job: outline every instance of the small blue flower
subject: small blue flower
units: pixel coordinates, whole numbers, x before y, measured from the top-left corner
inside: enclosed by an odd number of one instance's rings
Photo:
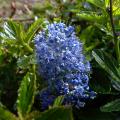
[[[77,107],[78,108],[83,107],[85,104],[86,99],[94,98],[97,94],[89,88],[89,76],[91,69],[90,63],[87,61],[83,53],[83,45],[76,36],[74,30],[74,29],[71,25],[67,27],[64,23],[54,23],[52,24],[47,25],[45,29],[37,35],[36,34],[35,40],[36,56],[39,67],[39,72],[42,77],[47,81],[49,88],[49,93],[48,91],[45,95],[45,92],[41,92],[42,106],[46,106],[43,108],[45,108],[52,104],[55,98],[61,95],[65,96],[63,104],[70,104]],[[53,96],[49,101],[48,98],[49,94],[51,97],[53,94],[54,98]]]

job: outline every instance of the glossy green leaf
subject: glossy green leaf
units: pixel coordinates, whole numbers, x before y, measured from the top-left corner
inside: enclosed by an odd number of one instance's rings
[[[109,5],[110,0],[105,0],[105,4],[107,8]]]
[[[105,9],[105,5],[104,0],[88,0],[86,1],[100,8]]]
[[[3,62],[4,58],[4,56],[1,49],[0,50],[0,64]]]
[[[102,15],[97,15],[97,13],[95,12],[81,11],[83,12],[77,13],[77,15],[79,19],[80,20],[84,20],[92,22],[103,23],[103,22],[105,19],[106,18]]]
[[[24,33],[25,35],[24,31],[23,26],[22,24],[11,21],[9,21],[5,23],[4,26],[4,30],[2,34],[2,36],[4,39],[15,40],[20,40],[24,38]]]
[[[120,1],[118,0],[114,0],[112,4],[113,4],[113,14],[116,15],[120,15]]]
[[[30,27],[27,32],[25,39],[26,42],[30,42],[33,38],[38,30],[42,28],[41,27],[43,23],[43,19],[39,18],[41,19],[36,20]]]
[[[88,26],[87,28],[83,30],[80,36],[80,39],[85,43],[90,39],[91,39],[94,34],[94,27],[92,26]],[[88,34],[89,34],[89,36],[85,35]]]
[[[111,76],[110,78],[112,82],[112,86],[118,91],[120,91],[120,83],[116,81],[112,81]]]
[[[2,38],[4,41],[4,42],[8,43],[8,42],[12,44],[8,44],[14,47],[14,44],[16,46],[17,44],[17,48],[20,48],[22,45],[28,52],[33,53],[33,49],[28,45],[30,44],[27,44],[24,40],[26,35],[24,29],[23,25],[19,23],[11,21],[9,21],[5,23],[4,26],[4,31],[0,34]]]
[[[4,108],[0,106],[0,120],[18,120],[16,116]]]
[[[64,97],[65,96],[58,96],[55,100],[53,106],[53,107],[57,107],[61,105],[62,105],[62,104]]]
[[[101,111],[103,112],[107,112],[120,111],[120,99],[117,99],[113,101],[108,103],[105,105],[101,107]]]
[[[72,111],[70,107],[55,107],[57,108],[52,108],[40,114],[34,116],[34,120],[73,120],[72,113]]]
[[[36,79],[34,74],[32,73],[27,73],[25,77],[24,77],[22,81],[19,89],[18,94],[17,104],[18,114],[20,118],[24,117],[26,114],[30,112],[32,105],[34,101],[35,92],[36,88]]]
[[[98,63],[111,77],[113,81],[118,81],[116,82],[120,83],[120,72],[119,71],[117,62],[112,58],[107,55],[107,54],[100,50],[95,50],[97,51],[93,51],[92,54],[95,59]]]

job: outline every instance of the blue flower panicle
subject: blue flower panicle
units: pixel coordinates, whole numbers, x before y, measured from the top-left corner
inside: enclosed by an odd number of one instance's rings
[[[64,95],[65,96],[63,104],[70,104],[75,106],[79,108],[84,106],[85,104],[86,99],[93,98],[95,97],[96,93],[89,88],[89,76],[91,69],[90,63],[87,61],[83,53],[83,45],[76,36],[74,31],[74,27],[70,26],[67,26],[63,23],[54,23],[46,26],[46,28],[35,37],[35,44],[37,61],[39,66],[39,72],[42,77],[47,81],[49,87],[49,91],[50,94],[45,94],[45,91],[40,93],[40,95],[43,102],[45,98],[45,95],[47,99],[49,95],[52,96],[53,93],[54,99],[58,96],[60,95]],[[51,101],[49,101],[42,105],[46,107],[46,108],[54,102],[53,98],[51,103]],[[48,89],[46,89],[46,93],[48,90]]]

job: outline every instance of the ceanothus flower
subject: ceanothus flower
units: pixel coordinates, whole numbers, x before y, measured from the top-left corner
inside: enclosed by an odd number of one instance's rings
[[[38,34],[35,38],[35,45],[37,62],[39,66],[39,72],[40,74],[47,83],[48,87],[44,92],[40,92],[40,98],[43,102],[41,103],[43,108],[47,108],[48,106],[53,104],[55,98],[61,95],[65,95],[64,99],[63,104],[68,105],[66,104],[70,104],[77,107],[77,108],[84,107],[86,99],[92,98],[93,99],[95,97],[96,93],[89,88],[89,76],[91,69],[90,64],[86,59],[83,53],[83,45],[76,36],[74,31],[74,27],[70,26],[67,26],[63,23],[55,23],[51,24],[48,24],[45,29]],[[50,98],[52,99],[47,99]]]

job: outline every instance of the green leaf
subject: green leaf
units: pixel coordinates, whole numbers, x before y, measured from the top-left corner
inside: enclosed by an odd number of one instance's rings
[[[117,99],[113,101],[108,103],[105,105],[101,107],[101,111],[103,112],[107,112],[120,111],[120,99]]]
[[[5,43],[6,42],[11,41],[11,45],[15,45],[16,47],[16,44],[18,48],[22,47],[20,45],[24,46],[24,47],[28,52],[33,53],[33,49],[28,45],[30,44],[25,43],[24,39],[25,39],[26,34],[25,33],[24,28],[22,24],[11,21],[9,21],[5,23],[4,26],[4,31],[0,33],[1,36]]]
[[[22,56],[22,57],[18,59],[17,64],[19,68],[24,69],[28,69],[30,66],[31,65],[36,63],[34,56],[35,55],[31,55],[27,56],[26,55]]]
[[[79,20],[84,20],[97,23],[104,23],[104,22],[106,18],[106,17],[102,15],[99,15],[95,12],[87,11],[83,11],[79,13],[77,13],[77,15],[79,18]]]
[[[24,38],[24,34],[25,34],[23,27],[23,25],[22,24],[11,21],[9,21],[5,23],[4,26],[4,30],[2,36],[4,39],[16,40],[20,40]]]
[[[40,114],[34,116],[34,120],[73,120],[72,113],[72,111],[70,107],[55,107],[57,108],[52,108]]]
[[[0,64],[3,62],[4,58],[4,56],[2,50],[0,48]]]
[[[104,0],[85,0],[88,2],[102,9],[105,9],[105,5]]]
[[[27,32],[25,39],[25,41],[29,43],[33,38],[38,30],[40,29],[43,23],[43,19],[39,18],[41,19],[36,20],[30,27]]]
[[[18,120],[16,116],[4,108],[0,106],[0,120]]]
[[[115,14],[119,14],[120,16],[120,1],[118,0],[114,0],[113,3],[113,13]]]
[[[26,115],[25,120],[34,120],[34,119],[36,116],[40,116],[41,112],[39,111],[32,111],[32,112]]]
[[[105,4],[106,8],[110,6],[109,5],[110,0],[105,0]]]
[[[90,25],[91,26],[89,26],[85,29],[83,30],[80,36],[80,39],[85,43],[90,39],[91,39],[94,34],[94,27]],[[89,34],[89,36],[86,35]]]
[[[118,68],[118,65],[114,58],[112,58],[102,51],[100,50],[95,50],[97,51],[93,51],[92,54],[95,59],[102,68],[109,74],[112,79],[112,81],[115,81],[119,83],[120,85],[120,72]]]
[[[35,92],[36,88],[36,79],[34,74],[32,73],[27,73],[25,77],[24,76],[22,83],[21,81],[21,85],[18,92],[18,97],[17,104],[18,114],[20,118],[23,118],[26,114],[30,112],[32,105],[34,101]]]
[[[120,83],[116,81],[112,81],[112,86],[118,91],[120,91]],[[110,77],[110,79],[111,79],[111,78]]]
[[[62,104],[64,97],[65,96],[58,96],[55,100],[53,106],[53,107],[57,107],[61,105],[62,105]]]

